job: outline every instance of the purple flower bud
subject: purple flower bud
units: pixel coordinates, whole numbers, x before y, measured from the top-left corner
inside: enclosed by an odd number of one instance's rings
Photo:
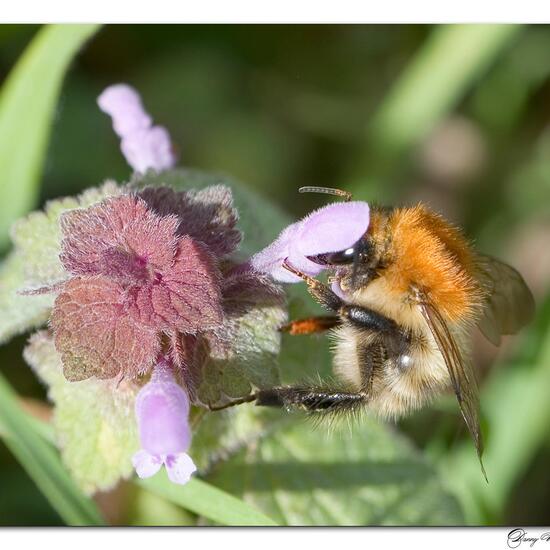
[[[268,274],[274,279],[281,282],[295,283],[301,280],[283,267],[285,259],[294,267],[310,276],[317,276],[325,267],[310,261],[307,257],[327,253],[342,251],[354,245],[367,231],[369,223],[369,205],[365,202],[351,202],[330,204],[313,212],[303,219],[287,227],[273,243],[252,257],[251,262],[252,267],[257,271]]]
[[[187,483],[196,468],[192,460],[185,451],[189,448],[191,441],[191,432],[188,421],[190,405],[187,394],[176,382],[168,362],[163,358],[154,369],[150,382],[143,387],[137,395],[135,408],[142,449],[135,454],[132,459],[133,464],[139,477],[144,478],[154,475],[164,463],[166,467],[169,479],[174,483],[183,484]]]
[[[98,104],[101,109],[112,117],[114,130],[121,139],[121,150],[130,166],[136,171],[142,173],[150,169],[161,171],[174,167],[175,157],[173,152],[169,133],[164,127],[152,126],[152,120],[143,107],[139,94],[130,86],[123,84],[116,84],[105,89],[98,99]]]

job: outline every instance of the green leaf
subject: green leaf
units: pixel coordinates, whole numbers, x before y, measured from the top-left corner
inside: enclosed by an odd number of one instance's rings
[[[92,494],[99,490],[109,490],[122,478],[129,478],[133,473],[131,457],[139,448],[134,410],[135,397],[140,387],[129,381],[124,381],[119,384],[115,381],[91,379],[79,382],[68,382],[64,376],[60,357],[56,350],[52,339],[45,330],[33,335],[23,355],[38,376],[48,387],[48,395],[54,404],[54,425],[56,438],[64,462],[76,482],[85,493]]]
[[[47,321],[54,299],[52,295],[43,295],[31,296],[17,294],[24,287],[25,275],[25,263],[22,256],[12,252],[0,265],[0,345],[15,335],[24,332],[30,328],[39,326]]]
[[[32,208],[38,197],[38,185],[54,114],[62,82],[70,63],[81,47],[99,28],[95,25],[53,25],[41,29],[25,51],[3,86],[0,97],[0,172],[2,176],[0,187],[0,250],[8,245],[8,229],[15,220]]]
[[[199,515],[209,519],[219,524],[233,526],[273,526],[277,524],[270,518],[244,502],[208,483],[197,478],[193,478],[184,486],[175,485],[169,481],[164,471],[152,478],[137,481],[138,484],[153,493],[161,496]]]
[[[208,480],[268,514],[281,524],[298,526],[309,525],[442,525],[459,524],[464,520],[456,500],[444,491],[433,468],[426,463],[404,438],[391,431],[386,425],[362,418],[361,426],[353,430],[347,425],[324,430],[322,425],[316,430],[294,418],[292,426],[263,439],[239,453],[234,459],[214,470]]]
[[[170,500],[152,493],[143,488],[135,483],[132,488],[133,490],[129,504],[129,510],[125,510],[132,526],[192,526],[196,525],[196,516]]]
[[[41,434],[29,420],[17,403],[15,394],[4,377],[0,374],[0,434],[6,445],[16,457],[21,464],[53,507],[68,525],[99,525],[103,523],[95,504],[80,492],[62,465],[58,455],[51,445],[42,438]]]

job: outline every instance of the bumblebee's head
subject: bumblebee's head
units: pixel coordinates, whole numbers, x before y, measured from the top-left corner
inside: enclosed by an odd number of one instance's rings
[[[352,246],[340,251],[330,253],[320,254],[312,256],[306,256],[310,261],[326,267],[341,268],[349,267],[349,270],[343,270],[347,275],[351,275],[351,285],[353,289],[356,285],[357,277],[359,273],[361,265],[366,265],[368,262],[368,258],[371,247],[370,241],[365,235]]]
[[[370,210],[368,203],[361,201],[349,201],[341,203],[332,203],[314,211],[302,219],[286,227],[274,242],[251,258],[251,264],[254,269],[268,274],[277,281],[295,283],[301,282],[302,278],[287,266],[291,266],[301,274],[313,277],[318,275],[324,270],[332,267],[339,270],[348,270],[347,266],[358,266],[365,251],[365,245],[362,241],[369,226]],[[344,196],[349,199],[349,195],[342,191],[323,188],[302,188],[301,190],[317,191]]]

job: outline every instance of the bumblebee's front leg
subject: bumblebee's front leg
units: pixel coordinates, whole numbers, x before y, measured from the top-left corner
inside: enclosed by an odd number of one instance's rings
[[[397,335],[400,331],[399,327],[396,322],[380,313],[368,308],[354,305],[348,304],[332,291],[330,287],[298,270],[286,261],[282,265],[288,270],[305,281],[312,296],[319,304],[333,312],[337,313],[341,320],[347,320],[352,324],[367,329],[379,332],[385,334],[393,334]]]
[[[339,309],[344,303],[342,299],[332,291],[330,287],[297,269],[290,264],[286,259],[283,263],[283,267],[306,282],[310,294],[320,305],[333,312],[338,312]]]

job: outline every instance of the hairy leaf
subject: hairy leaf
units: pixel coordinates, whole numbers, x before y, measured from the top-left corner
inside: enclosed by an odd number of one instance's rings
[[[207,336],[209,344],[209,358],[203,368],[202,384],[199,390],[199,397],[204,402],[212,405],[217,404],[222,395],[230,399],[248,395],[253,387],[260,388],[276,385],[279,381],[277,358],[280,348],[280,335],[277,329],[287,321],[284,293],[267,280],[248,270],[238,270],[233,274],[226,275],[224,282],[224,310],[226,318],[223,324],[215,329]]]
[[[24,332],[30,328],[41,325],[47,321],[54,297],[50,295],[30,296],[18,294],[25,276],[25,264],[22,256],[16,253],[11,253],[0,266],[0,344],[5,342],[15,335]]]
[[[140,195],[155,212],[162,216],[177,215],[179,219],[179,225],[177,231],[178,235],[190,235],[193,239],[203,242],[215,255],[220,256],[232,253],[237,247],[241,239],[240,231],[236,227],[238,216],[237,212],[233,205],[233,200],[231,189],[224,185],[212,185],[204,189],[197,190],[191,189],[185,192],[174,190],[168,187],[150,187],[141,191]]]
[[[109,490],[122,478],[129,478],[133,472],[131,457],[139,447],[134,411],[134,401],[139,388],[126,379],[117,385],[115,381],[87,380],[79,382],[68,382],[63,375],[61,359],[55,348],[53,340],[44,330],[33,336],[24,353],[25,358],[39,377],[48,387],[48,394],[54,405],[54,424],[57,442],[61,450],[63,461],[82,490],[89,494],[102,490]]]
[[[278,233],[290,222],[290,218],[282,210],[242,184],[224,175],[207,173],[190,169],[177,169],[160,173],[150,172],[136,177],[130,184],[140,189],[149,186],[158,186],[165,185],[170,186],[177,190],[195,189],[200,190],[212,185],[224,185],[231,188],[234,200],[234,204],[239,214],[238,227],[244,236],[240,248],[240,255],[243,259],[248,257],[269,244]]]
[[[123,311],[125,297],[124,292],[120,285],[102,276],[85,278],[75,277],[65,285],[62,292],[56,299],[51,321],[54,332],[56,349],[60,352],[65,376],[70,381],[84,380],[93,376],[103,379],[113,378],[120,373],[131,378],[150,369],[160,348],[160,341],[156,330],[136,322]]]
[[[242,451],[229,462],[217,469],[208,477],[209,481],[238,496],[284,525],[441,525],[460,524],[462,516],[456,500],[444,491],[434,471],[411,447],[406,440],[389,430],[387,426],[363,419],[361,427],[351,430],[349,426],[332,427],[329,435],[322,425],[317,431],[302,422],[294,422],[291,427],[266,437]]]

